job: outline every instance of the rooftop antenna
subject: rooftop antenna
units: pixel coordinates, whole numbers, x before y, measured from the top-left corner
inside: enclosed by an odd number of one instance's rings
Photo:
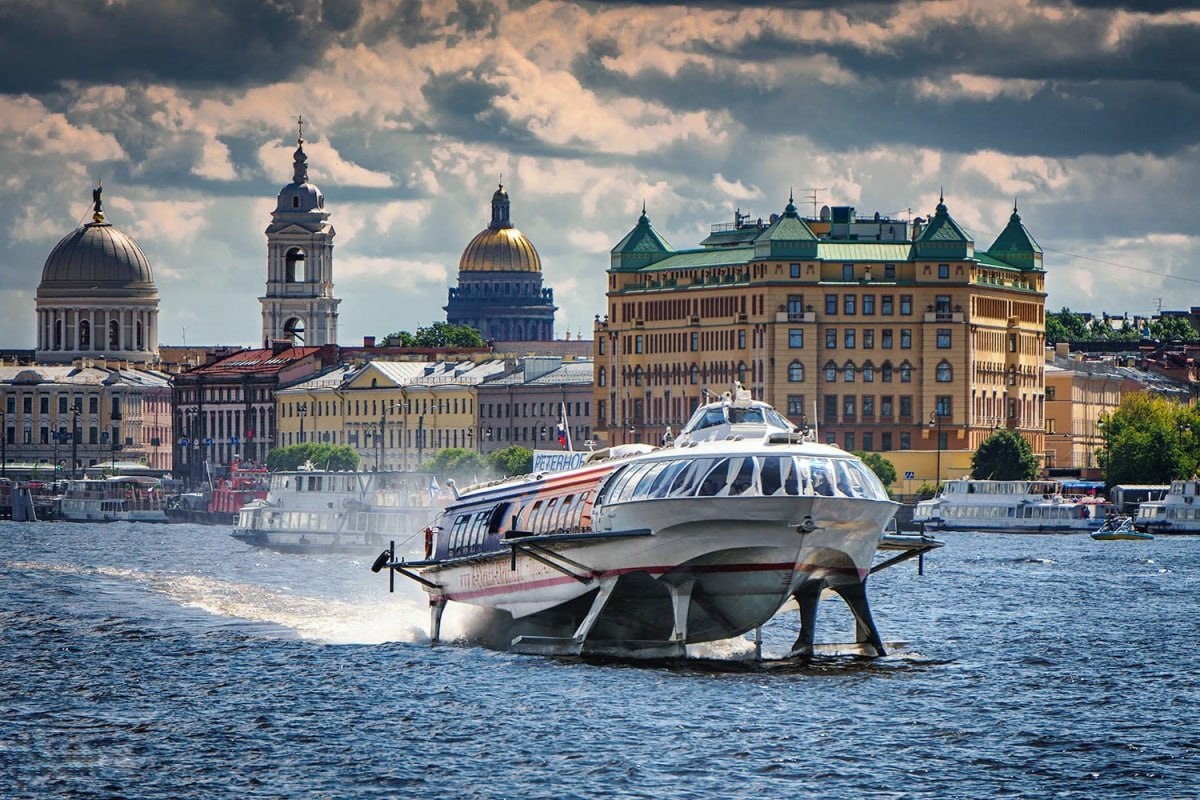
[[[823,192],[828,191],[828,187],[810,187],[805,189],[806,193],[809,195],[813,205],[813,219],[817,218],[818,214],[818,192]]]

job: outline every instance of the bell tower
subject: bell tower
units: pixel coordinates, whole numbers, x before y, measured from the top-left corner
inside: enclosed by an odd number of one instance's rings
[[[268,251],[266,293],[261,297],[263,345],[268,346],[275,340],[285,340],[296,346],[318,346],[337,343],[337,310],[340,300],[333,294],[333,240],[335,235],[320,189],[309,181],[307,156],[303,149],[303,122],[301,116],[298,120],[297,147],[293,155],[293,181],[281,189],[270,225],[266,229]]]

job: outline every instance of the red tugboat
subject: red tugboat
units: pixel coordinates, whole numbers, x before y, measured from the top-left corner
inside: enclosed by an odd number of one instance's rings
[[[241,507],[255,500],[264,499],[267,495],[269,481],[267,469],[263,466],[235,461],[230,466],[228,477],[219,479],[211,492],[181,494],[167,509],[169,522],[187,522],[214,525],[234,525]]]

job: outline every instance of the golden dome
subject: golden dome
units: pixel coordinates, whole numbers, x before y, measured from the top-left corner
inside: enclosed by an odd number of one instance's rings
[[[496,271],[541,272],[540,258],[532,243],[517,228],[509,227],[496,229],[489,227],[477,234],[466,247],[459,261],[459,271]]]

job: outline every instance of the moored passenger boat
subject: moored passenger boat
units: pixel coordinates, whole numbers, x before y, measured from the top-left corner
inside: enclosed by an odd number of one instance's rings
[[[683,655],[687,645],[735,637],[762,625],[794,597],[801,611],[801,631],[792,652],[803,657],[812,654],[818,598],[826,587],[843,596],[855,617],[857,650],[868,655],[883,655],[883,646],[869,610],[865,585],[880,538],[896,507],[877,478],[858,458],[835,447],[812,443],[769,406],[739,389],[735,396],[700,407],[671,447],[632,446],[602,454],[578,469],[528,476],[465,491],[450,505],[434,528],[425,560],[409,563],[385,551],[372,568],[388,568],[420,582],[431,597],[433,639],[438,639],[442,610],[450,600],[494,610],[498,643],[517,651],[562,654],[599,653],[638,656]]]
[[[436,511],[429,487],[434,479],[429,473],[388,471],[371,473],[342,471],[298,470],[271,473],[266,497],[246,504],[239,512],[232,536],[250,544],[282,552],[301,553],[329,552],[373,554],[393,540],[414,540],[432,520]]]
[[[1200,503],[1197,499],[1200,486],[1200,479],[1174,480],[1165,495],[1159,500],[1149,500],[1139,504],[1133,522],[1135,528],[1152,533],[1173,534],[1200,534]]]
[[[170,522],[185,522],[214,525],[232,525],[236,523],[241,508],[256,500],[266,499],[269,476],[265,467],[235,461],[230,466],[228,476],[217,480],[215,487],[203,492],[180,494],[171,499],[166,510]]]
[[[69,521],[96,522],[131,521],[136,522],[168,522],[165,510],[167,497],[160,479],[142,476],[116,476],[101,479],[87,478],[69,481],[59,504],[58,518]]]
[[[943,482],[936,495],[931,499],[918,502],[913,515],[913,523],[924,530],[1014,532],[1086,532],[1095,530],[1114,507],[1099,497],[1064,495],[1058,481],[1000,481],[957,479]]]

